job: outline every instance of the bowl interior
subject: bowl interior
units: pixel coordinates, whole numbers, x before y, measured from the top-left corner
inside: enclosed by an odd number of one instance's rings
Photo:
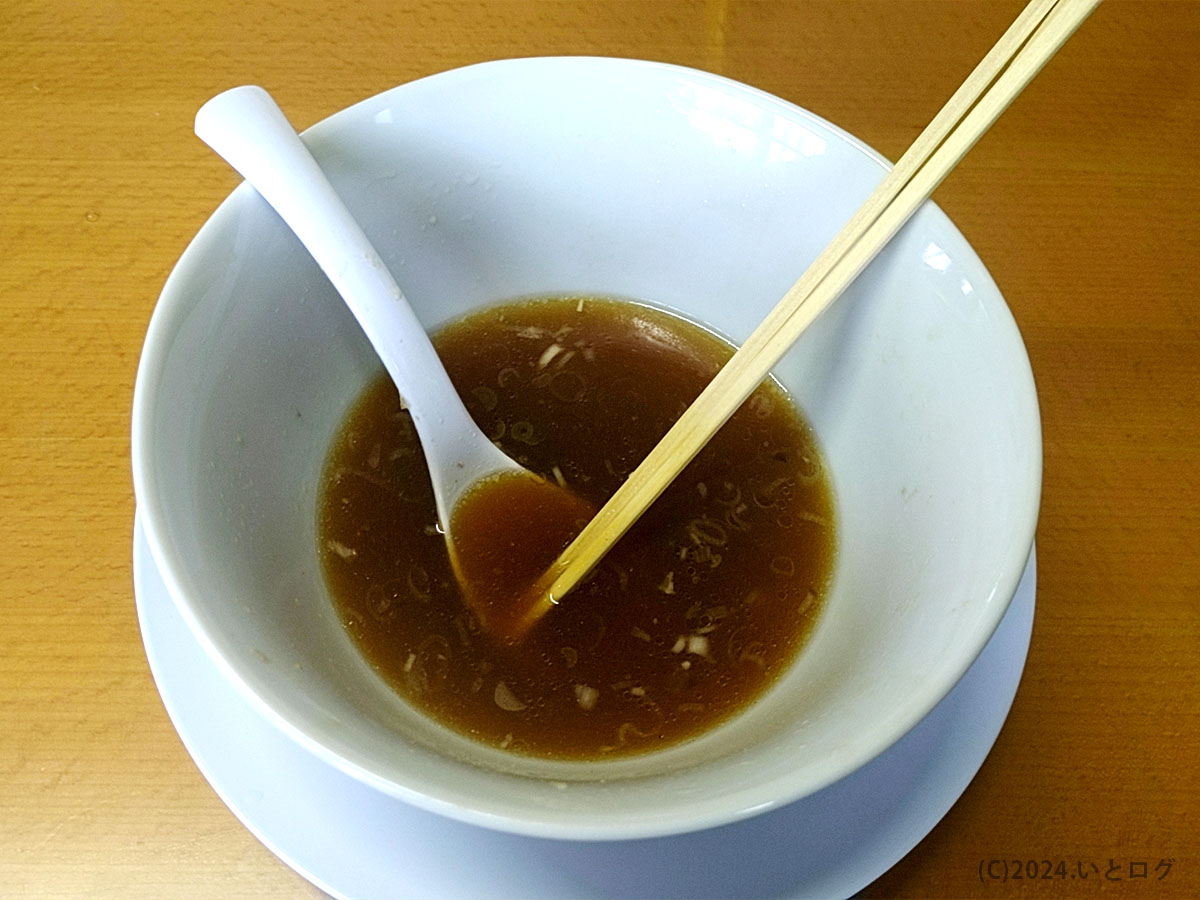
[[[945,694],[980,650],[1008,604],[1031,546],[1040,485],[1039,421],[1031,373],[1016,326],[987,271],[945,215],[929,203],[775,369],[812,421],[831,465],[839,517],[840,549],[832,594],[815,634],[789,674],[754,708],[706,737],[655,755],[604,764],[537,763],[475,746],[413,713],[363,662],[335,618],[316,560],[316,492],[327,447],[350,402],[378,367],[371,349],[315,264],[269,208],[243,184],[206,224],[171,275],[151,325],[135,395],[134,482],[150,545],[173,595],[202,643],[272,719],[330,762],[399,797],[481,824],[562,837],[631,837],[705,827],[794,799],[845,775],[893,743]],[[884,174],[883,161],[853,138],[791,104],[714,76],[662,65],[615,60],[541,59],[484,64],[414,82],[359,104],[310,129],[305,138],[429,328],[476,308],[513,297],[570,292],[626,297],[679,311],[736,340],[744,339]]]

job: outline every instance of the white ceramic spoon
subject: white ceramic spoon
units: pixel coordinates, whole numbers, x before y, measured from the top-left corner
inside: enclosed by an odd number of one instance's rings
[[[529,473],[494,445],[471,419],[425,332],[393,277],[308,150],[270,95],[260,87],[243,85],[215,96],[196,113],[195,133],[233,167],[265,198],[310,252],[354,314],[383,363],[413,419],[429,468],[440,522],[452,549],[449,530],[452,512],[465,493],[479,481],[507,473]]]

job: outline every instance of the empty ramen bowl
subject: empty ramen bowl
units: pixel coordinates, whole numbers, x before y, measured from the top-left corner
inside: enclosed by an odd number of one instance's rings
[[[827,456],[836,502],[840,548],[824,612],[795,663],[758,702],[706,735],[661,751],[608,761],[543,761],[482,746],[429,720],[398,697],[364,661],[336,616],[317,557],[317,496],[326,452],[351,402],[380,366],[352,317],[293,235],[248,185],[241,185],[217,210],[188,247],[164,287],[147,336],[134,398],[133,465],[138,507],[154,559],[194,635],[240,690],[279,728],[331,765],[392,796],[467,822],[532,835],[579,839],[618,839],[696,831],[784,805],[851,773],[900,739],[951,689],[988,640],[1007,608],[1031,549],[1040,493],[1040,425],[1031,367],[1010,312],[981,262],[946,216],[929,203],[777,366],[774,374],[805,411]],[[681,313],[738,342],[746,337],[885,174],[886,162],[850,135],[790,103],[721,77],[666,65],[612,59],[552,58],[485,63],[405,84],[336,114],[308,130],[304,138],[430,328],[497,302],[530,295],[587,294],[630,298]]]

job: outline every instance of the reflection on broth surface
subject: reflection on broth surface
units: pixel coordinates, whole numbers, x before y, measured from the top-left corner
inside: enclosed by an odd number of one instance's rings
[[[582,584],[517,643],[509,644],[488,631],[464,600],[453,575],[416,433],[389,380],[383,375],[363,392],[336,439],[326,466],[320,501],[320,551],[323,568],[343,623],[371,664],[406,700],[457,732],[515,752],[558,758],[593,758],[648,752],[696,735],[750,704],[787,668],[810,631],[827,588],[835,549],[832,495],[812,432],[782,390],[770,382],[759,389]],[[574,297],[513,303],[481,313],[441,330],[434,342],[469,410],[486,433],[519,462],[599,508],[730,356],[732,348],[703,329],[664,312],[625,302]],[[552,541],[534,517],[504,516],[505,529],[492,544],[531,561],[531,578],[552,562],[576,530],[560,528]],[[490,516],[476,509],[476,524]]]

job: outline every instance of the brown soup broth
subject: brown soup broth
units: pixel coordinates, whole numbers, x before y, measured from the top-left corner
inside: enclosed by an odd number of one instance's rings
[[[463,600],[453,576],[415,429],[385,375],[367,387],[348,416],[329,454],[320,496],[319,547],[323,568],[340,617],[369,662],[405,699],[448,727],[489,744],[536,756],[589,759],[657,750],[706,731],[758,698],[790,664],[812,628],[828,585],[836,546],[831,488],[812,431],[779,386],[770,381],[758,390],[581,585],[514,646],[488,635]],[[482,312],[441,330],[434,344],[478,425],[517,461],[600,506],[657,442],[733,351],[726,343],[695,325],[658,310],[619,301],[575,297],[518,302]]]

